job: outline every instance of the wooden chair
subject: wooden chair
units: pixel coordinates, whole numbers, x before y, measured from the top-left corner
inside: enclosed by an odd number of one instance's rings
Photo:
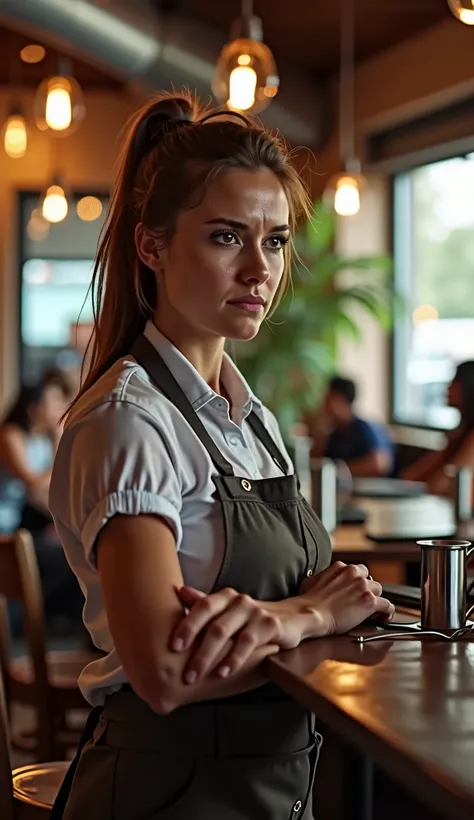
[[[40,764],[21,767],[12,772],[10,757],[10,742],[5,698],[1,674],[0,676],[0,799],[2,820],[45,820],[49,817],[55,798],[68,767],[68,762]]]
[[[0,665],[3,669],[3,678],[8,708],[14,702],[35,708],[37,716],[37,728],[32,736],[12,737],[12,747],[32,754],[39,760],[62,759],[67,749],[77,744],[78,731],[69,730],[68,717],[71,710],[87,710],[88,706],[78,688],[77,679],[84,666],[98,655],[83,651],[46,653],[44,614],[42,591],[34,546],[31,534],[25,530],[20,530],[12,537],[0,538],[0,632]],[[24,631],[30,654],[12,659],[10,655],[10,634],[5,599],[22,603]]]

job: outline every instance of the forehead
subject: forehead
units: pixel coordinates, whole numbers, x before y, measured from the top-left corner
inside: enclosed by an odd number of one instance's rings
[[[225,169],[207,184],[202,200],[197,207],[188,212],[190,216],[194,211],[194,217],[200,221],[221,217],[233,218],[250,224],[260,222],[283,225],[289,222],[289,207],[287,197],[283,187],[276,175],[269,168],[255,170],[241,169]]]

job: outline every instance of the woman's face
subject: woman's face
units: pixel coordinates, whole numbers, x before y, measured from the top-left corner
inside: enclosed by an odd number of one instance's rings
[[[67,400],[63,390],[59,386],[53,385],[46,387],[39,402],[33,405],[30,413],[33,427],[39,432],[44,433],[49,433],[54,431],[57,427],[62,416],[65,412],[67,408]]]
[[[165,250],[157,250],[157,242],[143,232],[139,225],[137,232],[137,248],[142,260],[158,274],[158,307],[156,317],[158,326],[175,327],[178,323],[182,332],[204,339],[220,337],[237,340],[253,339],[270,308],[284,272],[283,248],[289,237],[289,208],[285,192],[275,174],[268,169],[254,170],[232,169],[223,171],[208,185],[200,205],[181,212],[178,216],[175,234]]]

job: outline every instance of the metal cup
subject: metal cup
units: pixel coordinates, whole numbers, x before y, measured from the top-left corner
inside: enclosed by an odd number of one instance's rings
[[[422,549],[421,562],[421,628],[449,632],[465,627],[467,618],[470,613],[466,613],[467,561],[474,549],[469,541],[455,540],[426,540],[416,542]]]

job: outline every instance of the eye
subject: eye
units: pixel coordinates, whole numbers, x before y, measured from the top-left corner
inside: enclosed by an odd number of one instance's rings
[[[238,240],[238,236],[234,231],[227,229],[222,229],[222,230],[214,232],[211,236],[212,239],[220,244],[228,245],[232,245]]]
[[[274,235],[269,237],[265,240],[265,244],[272,250],[277,251],[282,250],[289,240],[289,236],[281,235]]]

